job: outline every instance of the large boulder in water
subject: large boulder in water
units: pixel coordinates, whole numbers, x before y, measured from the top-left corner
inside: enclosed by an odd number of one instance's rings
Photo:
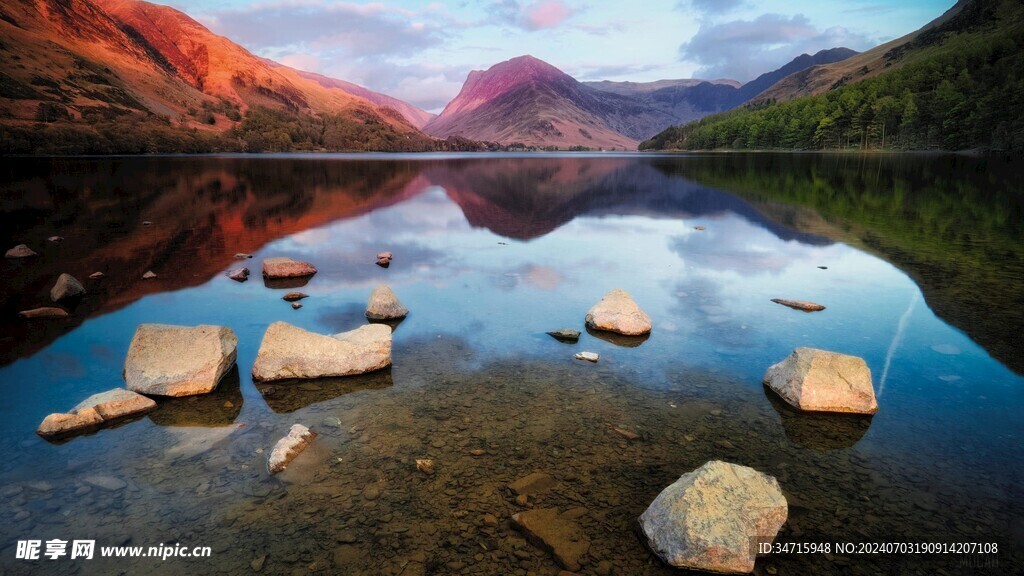
[[[391,288],[386,285],[379,285],[373,289],[369,298],[365,315],[369,320],[395,320],[403,318],[408,315],[408,310],[399,300]]]
[[[720,461],[710,461],[694,471],[684,474],[659,494],[639,519],[639,525],[651,549],[661,560],[675,567],[726,573],[749,573],[753,571],[758,543],[773,541],[788,516],[788,504],[774,478],[747,467]]]
[[[391,365],[391,353],[392,335],[390,327],[382,324],[370,324],[348,332],[332,335],[323,335],[310,332],[284,322],[275,322],[266,330],[252,372],[254,379],[260,381],[346,376],[376,371]]]
[[[55,284],[50,291],[50,297],[53,302],[58,302],[62,300],[74,298],[84,295],[87,291],[78,280],[69,274],[63,272],[58,278]]]
[[[61,437],[83,432],[135,415],[144,414],[156,408],[156,403],[151,399],[126,389],[116,389],[92,395],[66,413],[57,413],[48,415],[37,429],[37,433],[44,438]]]
[[[215,389],[221,379],[234,365],[237,354],[237,337],[229,327],[203,325],[192,327],[157,324],[143,324],[138,327],[130,345],[124,368],[124,375],[128,389],[148,395],[183,396],[209,393]]]
[[[860,414],[874,414],[879,409],[873,389],[870,371],[863,358],[810,348],[796,348],[790,356],[769,368],[763,378],[764,384],[793,406],[805,411],[855,413]]]
[[[594,306],[589,310],[585,318],[586,324],[590,329],[608,331],[633,336],[643,335],[650,333],[652,327],[650,317],[642,311],[625,290],[615,289],[608,293]]]
[[[316,274],[317,270],[313,265],[306,262],[296,261],[286,257],[264,258],[262,266],[262,273],[264,277],[270,279],[291,278],[306,277]]]

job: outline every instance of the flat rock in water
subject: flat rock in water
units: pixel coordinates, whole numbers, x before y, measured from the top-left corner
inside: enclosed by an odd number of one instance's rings
[[[41,307],[33,309],[19,312],[19,316],[23,318],[33,319],[48,318],[56,318],[67,317],[68,313],[64,310],[57,307]]]
[[[763,378],[764,384],[793,406],[803,411],[835,412],[864,414],[874,414],[878,409],[869,369],[862,358],[817,349],[801,347],[796,349],[790,356],[769,368]]]
[[[124,375],[128,389],[149,395],[182,396],[209,393],[215,389],[221,379],[234,365],[237,354],[237,337],[229,327],[203,325],[192,327],[157,324],[143,324],[138,327],[130,345],[124,368]]]
[[[7,258],[24,258],[38,256],[38,253],[37,253],[24,244],[20,244],[6,251],[5,256]]]
[[[39,435],[47,438],[65,436],[86,431],[130,416],[146,413],[155,409],[157,405],[153,400],[129,390],[119,388],[90,396],[65,414],[57,413],[47,416],[36,431]]]
[[[81,296],[85,294],[86,290],[78,280],[69,274],[63,272],[58,278],[55,284],[51,289],[50,294],[51,300],[54,302]]]
[[[749,573],[753,571],[758,543],[773,541],[788,516],[788,504],[775,479],[751,468],[720,461],[709,461],[697,470],[684,474],[675,482],[663,490],[639,518],[639,525],[653,553],[670,566],[724,573]]]
[[[580,559],[590,550],[590,543],[579,524],[575,520],[575,516],[567,513],[563,515],[554,509],[535,509],[518,513],[512,516],[514,526],[525,533],[530,540],[552,554],[557,562],[563,567],[574,572],[581,569]]]
[[[579,340],[581,333],[580,331],[569,329],[558,329],[560,330],[549,331],[545,333],[560,341],[565,342],[575,342]]]
[[[301,453],[318,436],[306,427],[300,424],[294,424],[290,429],[288,435],[280,439],[275,445],[268,459],[268,469],[271,474],[275,474],[285,469],[291,461]]]
[[[148,271],[143,274],[142,279],[153,279],[157,278],[157,275],[152,271]]]
[[[369,298],[365,314],[368,319],[373,320],[394,320],[406,317],[408,314],[408,309],[404,307],[390,287],[386,285],[378,285],[373,290]]]
[[[595,363],[599,361],[600,356],[598,353],[590,352],[581,352],[574,355],[577,360],[583,360]]]
[[[334,335],[323,335],[310,332],[284,322],[275,322],[268,327],[261,344],[252,372],[254,379],[260,381],[346,376],[375,371],[391,365],[392,330],[384,324],[370,324],[351,331]]]
[[[517,495],[530,495],[545,492],[556,486],[557,482],[553,477],[548,474],[541,472],[534,472],[509,484],[509,488],[514,491]]]
[[[778,298],[771,299],[771,301],[775,303],[795,309],[807,312],[811,312],[824,310],[826,306],[807,301],[782,299]]]
[[[89,275],[90,280],[91,279],[100,279],[105,277],[105,273],[97,271]]]
[[[247,267],[242,267],[229,270],[226,274],[228,278],[240,282],[244,282],[249,278],[250,272]]]
[[[263,276],[270,279],[285,278],[293,278],[309,276],[316,274],[317,270],[313,265],[306,262],[296,261],[286,257],[276,257],[274,258],[268,258],[263,260],[262,269]]]
[[[592,329],[613,332],[626,335],[642,335],[650,333],[652,327],[650,317],[641,310],[628,293],[620,289],[615,289],[605,295],[602,300],[590,309],[585,317],[586,325]]]
[[[308,294],[296,291],[285,294],[282,299],[289,302],[293,302],[301,300],[307,298]]]

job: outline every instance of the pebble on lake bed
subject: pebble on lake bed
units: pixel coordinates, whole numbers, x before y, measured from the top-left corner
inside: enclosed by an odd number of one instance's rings
[[[598,353],[590,352],[580,352],[575,355],[575,358],[579,360],[583,360],[595,363],[599,361],[600,356]]]
[[[429,459],[416,459],[415,463],[418,470],[423,473],[431,476],[434,472],[434,464],[433,460]]]

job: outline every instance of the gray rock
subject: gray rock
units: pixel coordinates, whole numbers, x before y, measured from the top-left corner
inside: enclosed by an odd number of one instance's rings
[[[835,412],[864,414],[874,414],[878,409],[869,369],[862,358],[817,349],[800,347],[796,349],[790,356],[769,368],[763,379],[764,384],[793,406],[803,411]]]
[[[408,315],[408,309],[404,307],[390,287],[386,285],[379,285],[373,289],[369,298],[365,315],[369,320],[393,320],[403,318]]]
[[[85,294],[86,290],[78,280],[69,274],[62,273],[58,278],[54,286],[51,288],[50,295],[52,301],[56,302],[67,299],[78,297]]]
[[[256,381],[268,381],[286,379],[300,379],[355,375],[382,369],[391,365],[391,328],[381,324],[370,324],[351,331],[334,335],[324,335],[313,333],[283,322],[276,322],[267,328],[251,373]]]
[[[562,342],[575,342],[579,340],[581,333],[580,331],[569,329],[560,329],[558,330],[545,332],[549,335]]]
[[[280,439],[275,445],[268,459],[268,469],[271,474],[275,474],[285,469],[291,461],[307,448],[312,441],[316,438],[317,434],[301,424],[294,424],[290,429],[288,435]]]
[[[601,301],[590,309],[585,317],[586,325],[592,329],[614,332],[625,335],[641,335],[648,334],[652,327],[650,317],[641,310],[628,293],[620,289],[615,289],[606,294]]]
[[[694,471],[684,474],[674,483],[663,490],[639,518],[639,524],[650,548],[661,560],[675,567],[726,573],[749,573],[753,571],[758,543],[773,541],[788,516],[788,504],[774,478],[747,467],[719,461],[711,461]]]
[[[151,395],[182,396],[208,393],[215,389],[220,380],[230,369],[235,362],[237,353],[237,338],[232,330],[226,327],[204,325],[192,327],[156,324],[142,324],[137,329],[130,346],[125,364],[124,375],[129,390]]]
[[[262,269],[263,276],[268,279],[304,277],[313,275],[317,273],[317,269],[311,264],[304,262],[296,261],[286,257],[277,257],[273,258],[268,258],[263,260]]]
[[[5,256],[7,258],[25,258],[38,256],[38,253],[32,250],[25,244],[20,244],[6,251]]]
[[[119,388],[90,396],[65,414],[57,413],[47,416],[36,431],[39,435],[47,438],[65,436],[86,431],[131,416],[146,413],[158,407],[153,400],[129,390]]]

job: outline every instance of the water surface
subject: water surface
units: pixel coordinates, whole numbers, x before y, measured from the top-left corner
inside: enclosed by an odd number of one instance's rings
[[[632,531],[634,520],[664,486],[712,458],[741,463],[777,477],[790,503],[790,517],[778,539],[785,542],[998,542],[996,556],[777,555],[758,560],[759,573],[1004,573],[1022,562],[1021,446],[1024,225],[1018,169],[996,161],[940,156],[752,155],[654,156],[602,155],[438,155],[109,158],[5,161],[0,235],[6,247],[25,242],[43,255],[31,261],[4,261],[0,302],[0,446],[9,464],[0,472],[1,564],[10,573],[239,573],[256,561],[268,573],[423,574],[557,574],[558,566],[506,524],[519,507],[505,485],[535,470],[550,473],[560,482],[530,506],[588,509],[580,522],[592,544],[583,573],[608,560],[619,574],[667,574]],[[140,322],[229,325],[239,337],[238,368],[209,396],[165,400],[147,417],[56,445],[33,434],[43,416],[67,410],[90,394],[122,385],[123,358],[135,329]],[[374,375],[294,384],[254,384],[249,373],[265,328],[278,319],[325,334],[361,326],[367,297],[378,282],[390,284],[412,314],[394,329],[394,367]],[[796,414],[760,385],[763,372],[800,345],[864,356],[872,372],[880,409],[873,419]],[[213,547],[211,559],[15,560],[15,543],[29,539],[95,539],[98,545],[174,543]],[[586,332],[575,346],[558,343],[543,332],[563,327],[581,329],[587,308],[616,287],[626,289],[654,320],[650,338],[631,339]],[[258,277],[260,259],[283,255],[313,262],[320,270],[301,290],[311,295],[295,311]],[[47,304],[49,287],[62,271],[83,279],[96,270],[105,273],[65,320],[25,322],[16,311]],[[270,447],[297,421],[322,435],[287,471],[271,478],[265,468]],[[223,277],[238,252],[252,253],[252,280],[240,284]],[[817,301],[828,309],[808,315],[772,303],[776,297]],[[380,249],[396,254],[388,270],[373,264]],[[434,459],[433,477],[416,471],[416,458]],[[597,365],[572,359],[584,349],[602,354]],[[111,491],[89,482],[97,476],[125,482]],[[642,439],[628,442],[615,427],[637,432]]]

